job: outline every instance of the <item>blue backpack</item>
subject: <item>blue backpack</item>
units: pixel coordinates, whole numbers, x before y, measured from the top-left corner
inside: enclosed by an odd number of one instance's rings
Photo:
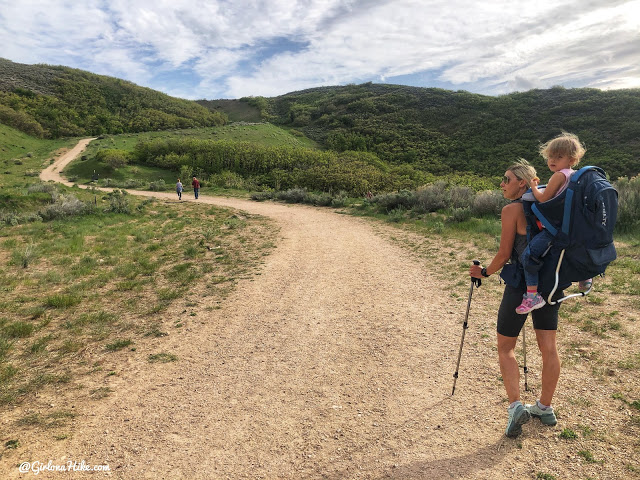
[[[548,297],[548,303],[553,304],[575,296],[585,296],[589,291],[571,295],[552,301],[554,293],[570,286],[572,282],[576,282],[604,274],[606,267],[617,257],[613,241],[613,232],[617,218],[618,202],[618,193],[607,179],[604,171],[600,167],[586,166],[575,172],[570,178],[568,186],[559,196],[542,203],[536,202],[530,190],[523,196],[523,205],[527,222],[527,235],[529,239],[541,231],[537,219],[553,237],[548,247],[537,263],[540,290]]]

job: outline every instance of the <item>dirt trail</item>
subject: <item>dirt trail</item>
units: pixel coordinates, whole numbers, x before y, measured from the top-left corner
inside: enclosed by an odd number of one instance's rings
[[[203,308],[194,320],[199,327],[181,336],[163,339],[165,351],[178,355],[179,362],[157,365],[128,359],[125,353],[120,375],[110,378],[111,395],[82,408],[72,438],[54,443],[44,439],[26,447],[38,460],[58,465],[70,460],[94,465],[108,464],[114,478],[231,478],[516,478],[508,460],[519,451],[502,436],[504,415],[491,415],[478,421],[478,411],[504,411],[492,357],[492,379],[472,343],[465,346],[464,374],[454,398],[450,396],[463,312],[459,302],[451,307],[450,292],[444,290],[422,264],[383,235],[370,222],[324,209],[203,196],[197,201],[234,208],[276,219],[283,237],[255,280],[242,281],[219,310],[208,312]],[[59,176],[64,164],[79,154],[88,141],[84,140],[42,173],[41,179],[70,184]],[[174,193],[129,192],[133,194],[176,200]],[[39,478],[61,478],[64,474],[43,472]],[[21,478],[13,468],[8,471],[9,478]],[[182,197],[194,201],[188,189]],[[66,474],[73,479],[82,474]]]

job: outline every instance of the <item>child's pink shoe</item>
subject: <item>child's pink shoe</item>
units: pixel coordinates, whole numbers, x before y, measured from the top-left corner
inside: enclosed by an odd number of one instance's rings
[[[543,307],[546,303],[542,296],[538,293],[533,294],[525,293],[523,296],[523,300],[521,304],[516,308],[516,313],[520,314],[524,314],[528,313],[533,310],[538,309]]]

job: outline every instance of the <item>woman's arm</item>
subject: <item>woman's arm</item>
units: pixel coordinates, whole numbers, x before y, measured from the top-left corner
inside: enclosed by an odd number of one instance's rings
[[[490,275],[501,269],[510,259],[517,231],[517,226],[519,218],[524,215],[521,203],[512,203],[502,208],[501,221],[501,235],[499,248],[497,253],[486,269],[486,274]],[[470,276],[477,278],[482,278],[481,272],[482,266],[471,265],[470,270]]]
[[[537,182],[531,181],[531,189],[533,194],[537,201],[542,202],[549,200],[554,197],[563,185],[566,178],[564,174],[560,172],[555,172],[550,179],[545,189],[541,191],[537,186]]]

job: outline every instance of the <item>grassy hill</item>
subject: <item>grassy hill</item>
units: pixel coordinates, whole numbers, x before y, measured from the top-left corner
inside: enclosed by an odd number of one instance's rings
[[[221,99],[217,100],[198,100],[195,102],[214,112],[220,112],[224,114],[233,122],[260,122],[263,120],[260,109],[248,101],[248,99],[241,99],[237,100],[233,99]]]
[[[369,84],[315,88],[266,99],[267,114],[270,120],[280,125],[295,127],[329,149],[368,151],[393,164],[409,164],[423,171],[438,174],[466,171],[482,175],[500,175],[508,164],[518,157],[533,160],[546,179],[546,167],[537,153],[537,146],[565,130],[577,134],[587,146],[586,164],[596,164],[603,167],[613,178],[636,175],[640,170],[640,89],[605,91],[593,89],[567,89],[560,87],[492,97],[458,91],[367,83]]]
[[[210,111],[195,102],[171,97],[162,93],[119,79],[61,66],[18,64],[0,57],[0,122],[40,138],[57,138],[65,136],[96,135],[107,133],[121,133],[221,125],[227,121],[225,114]]]

